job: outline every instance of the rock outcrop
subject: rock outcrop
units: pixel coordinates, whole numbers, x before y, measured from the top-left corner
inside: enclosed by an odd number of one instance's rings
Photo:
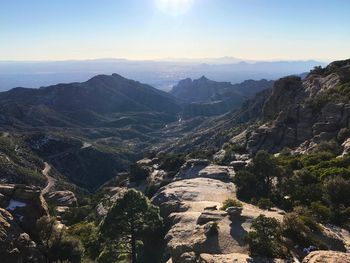
[[[197,80],[193,80],[189,78],[182,80],[175,86],[174,86],[170,92],[173,95],[185,101],[190,103],[197,102],[209,102],[221,100],[224,100],[230,97],[236,97],[236,103],[242,103],[245,98],[254,96],[257,93],[265,89],[272,87],[274,81],[270,81],[263,79],[258,81],[252,80],[247,80],[241,83],[237,84],[232,84],[228,82],[218,82],[210,80],[203,76]]]
[[[177,175],[174,178],[174,180],[181,180],[201,177],[202,178],[206,178],[217,179],[226,182],[230,181],[234,175],[234,170],[230,167],[226,166],[222,166],[211,164],[209,164],[208,160],[195,159],[191,159],[186,162],[181,168]]]
[[[232,140],[245,146],[253,154],[260,150],[266,150],[273,153],[278,152],[285,147],[296,148],[298,152],[304,152],[323,141],[327,141],[336,137],[340,130],[345,128],[349,128],[350,110],[350,103],[348,98],[342,94],[341,86],[344,87],[349,84],[350,74],[350,60],[330,64],[322,73],[312,72],[304,81],[298,77],[286,77],[276,81],[271,93],[264,103],[261,115],[256,117],[261,120],[259,128],[248,129],[246,138],[235,138]]]
[[[57,191],[48,193],[46,197],[47,201],[51,204],[58,206],[74,207],[77,206],[77,200],[74,193],[66,190],[67,191]]]
[[[4,206],[12,215],[19,226],[27,233],[32,237],[36,237],[36,221],[43,216],[48,215],[48,211],[46,203],[41,194],[40,188],[36,188],[23,185],[14,185],[4,184],[0,186],[0,192],[3,196],[3,200]]]
[[[350,253],[345,253],[333,251],[315,251],[313,252],[312,252],[307,256],[303,259],[302,263],[350,263]]]
[[[23,262],[34,263],[39,263],[44,262],[43,256],[38,248],[37,244],[30,238],[28,234],[23,231],[14,218],[9,212],[2,208],[0,208],[0,262],[13,263]]]
[[[248,252],[248,247],[244,241],[244,237],[250,229],[253,219],[262,213],[275,218],[282,220],[282,216],[276,211],[264,211],[252,205],[244,203],[243,208],[231,208],[226,211],[218,210],[226,199],[231,198],[236,198],[235,189],[234,185],[227,179],[234,175],[231,167],[213,165],[204,160],[189,160],[182,168],[174,179],[175,181],[161,188],[152,200],[154,204],[159,205],[161,214],[169,228],[169,230],[165,238],[167,246],[166,251],[173,263],[194,262],[231,262],[228,260],[249,259]],[[235,258],[238,254],[239,258]]]
[[[232,183],[225,183],[218,180],[205,178],[194,178],[196,179],[183,180],[174,182],[161,189],[157,195],[153,198],[153,202],[160,206],[162,215],[166,217],[166,221],[171,227],[165,238],[168,252],[174,263],[181,262],[184,253],[219,253],[220,247],[217,234],[210,236],[206,236],[206,226],[210,221],[214,221],[218,222],[220,230],[220,225],[219,221],[225,220],[224,212],[223,213],[211,211],[211,217],[207,216],[204,221],[202,213],[209,213],[208,211],[204,211],[207,206],[220,206],[223,201],[229,196],[233,194],[233,187]],[[213,212],[216,215],[214,219]]]

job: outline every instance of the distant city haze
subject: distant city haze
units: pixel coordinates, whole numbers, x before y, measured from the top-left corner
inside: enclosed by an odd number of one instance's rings
[[[18,86],[34,88],[65,82],[84,81],[96,75],[117,73],[163,90],[168,90],[180,80],[186,78],[198,78],[204,75],[208,78],[218,81],[241,82],[247,79],[274,79],[293,74],[297,75],[307,72],[315,66],[350,57],[349,11],[350,1],[346,0],[323,1],[307,0],[280,1],[276,0],[249,0],[245,1],[227,0],[122,0],[35,0],[28,1],[12,0],[1,2],[0,13],[0,90],[7,90]]]
[[[313,0],[295,0],[291,1],[271,0],[150,0],[33,0],[29,1],[19,0],[1,1],[0,10],[0,60],[54,60],[112,58],[123,58],[141,60],[146,59],[175,58],[209,58],[230,56],[253,60],[319,60],[327,62],[350,57],[350,36],[349,32],[350,18],[350,1],[346,0],[319,1]]]
[[[181,80],[187,78],[199,78],[204,75],[208,78],[217,81],[223,81],[237,83],[250,79],[257,80],[264,79],[273,80],[288,75],[299,75],[306,72],[316,66],[325,64],[318,61],[284,61],[262,62],[244,61],[236,58],[224,57],[226,58],[208,59],[176,59],[141,61],[134,61],[122,59],[77,60],[65,61],[52,61],[22,62],[14,61],[10,62],[0,61],[0,91],[6,90],[16,87],[22,87],[37,88],[60,83],[79,82],[83,82],[96,75],[117,73],[127,78],[136,80],[153,86],[164,91],[168,91]]]

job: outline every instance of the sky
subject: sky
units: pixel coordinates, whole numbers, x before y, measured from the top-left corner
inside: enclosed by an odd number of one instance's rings
[[[350,0],[344,0],[138,0],[0,0],[0,60],[58,60],[108,58],[124,58],[136,60],[170,58],[196,58],[233,57],[256,60],[303,60],[314,59],[327,61],[350,58]]]

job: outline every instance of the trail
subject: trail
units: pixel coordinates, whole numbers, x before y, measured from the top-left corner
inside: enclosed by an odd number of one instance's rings
[[[51,169],[51,166],[46,162],[45,161],[45,166],[43,170],[42,169],[42,174],[47,178],[48,182],[46,186],[42,191],[42,195],[44,195],[48,193],[54,185],[56,180],[53,177],[49,176],[49,173]]]
[[[4,132],[1,134],[3,135],[1,136],[5,138],[9,136],[9,132]]]
[[[92,146],[92,144],[87,142],[83,142],[83,146],[80,148],[83,149],[88,148]]]

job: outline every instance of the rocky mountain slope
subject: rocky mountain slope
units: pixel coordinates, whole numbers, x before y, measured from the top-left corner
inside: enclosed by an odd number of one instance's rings
[[[208,102],[212,102],[220,100],[227,99],[227,97],[236,97],[237,103],[240,101],[242,102],[246,98],[248,98],[265,89],[271,88],[274,82],[263,79],[259,81],[251,80],[247,80],[241,83],[237,84],[232,84],[228,82],[218,82],[207,79],[204,75],[201,78],[194,80],[188,78],[180,81],[176,86],[174,86],[170,92],[171,94],[180,99],[189,103]]]
[[[253,154],[261,150],[265,150],[275,153],[286,147],[292,148],[303,153],[322,141],[327,141],[337,137],[341,132],[345,133],[349,126],[349,106],[350,60],[345,60],[332,63],[324,69],[314,69],[303,81],[300,77],[290,76],[277,80],[272,89],[263,91],[244,104],[240,110],[215,118],[205,121],[192,132],[175,142],[161,145],[160,149],[167,151],[178,151],[185,150],[187,146],[212,148],[218,150],[225,141],[241,145]],[[340,144],[347,138],[342,138]]]
[[[210,80],[203,76],[198,80],[186,79],[181,81],[169,92],[182,101],[187,103],[184,107],[182,116],[186,118],[198,116],[213,116],[218,115],[238,109],[244,101],[253,96],[260,91],[271,88],[273,84],[273,81],[268,81],[264,79],[259,81],[248,80],[238,84],[232,84],[228,82],[217,82]]]
[[[349,218],[349,188],[350,110],[350,60],[331,63],[327,68],[316,68],[304,79],[294,76],[285,77],[275,82],[273,88],[263,90],[244,103],[240,109],[219,116],[205,117],[203,113],[190,117],[184,115],[184,104],[169,95],[116,75],[96,77],[89,82],[54,86],[38,90],[16,89],[0,95],[0,101],[4,111],[1,116],[3,133],[0,139],[0,204],[0,254],[16,262],[20,258],[33,262],[42,262],[46,250],[37,229],[37,220],[51,214],[55,222],[51,224],[58,230],[54,245],[64,236],[66,242],[78,249],[81,241],[83,248],[74,262],[80,262],[82,256],[86,261],[108,262],[117,255],[127,260],[126,252],[121,253],[119,249],[129,248],[122,237],[110,241],[99,229],[111,207],[119,202],[130,188],[139,190],[151,199],[144,203],[158,205],[165,224],[154,233],[137,232],[145,239],[139,239],[138,256],[146,262],[192,263],[205,262],[297,262],[305,257],[304,262],[319,262],[323,260],[347,262],[350,249]],[[134,208],[123,205],[120,209],[126,209],[132,214]],[[273,231],[273,234],[259,234],[258,231]],[[150,206],[154,214],[159,208]],[[68,251],[67,255],[75,255],[75,251]],[[268,243],[271,247],[260,248]],[[147,98],[138,97],[138,92]],[[167,104],[163,112],[162,103]],[[81,115],[84,110],[90,113]],[[123,104],[124,97],[128,104]]]
[[[206,115],[218,115],[233,109],[231,104],[224,102],[196,106],[183,103],[170,94],[158,90],[150,86],[113,74],[109,76],[105,75],[100,75],[82,83],[61,84],[37,89],[16,88],[9,91],[0,93],[0,129],[7,135],[0,138],[3,142],[4,163],[13,162],[18,166],[28,170],[27,175],[32,174],[31,182],[37,185],[43,185],[45,178],[35,171],[43,169],[43,161],[50,163],[58,174],[81,187],[93,191],[105,182],[114,177],[119,173],[128,170],[130,164],[142,157],[149,147],[167,137],[161,129],[180,124],[179,120],[192,118],[200,116],[195,122],[203,122]],[[28,182],[28,176],[9,176],[4,177],[4,182],[11,183],[19,183]],[[253,93],[259,84],[254,82],[254,85],[243,86],[248,93]],[[212,85],[215,90],[216,82],[208,82],[207,85]],[[6,169],[3,174],[9,174],[13,169]],[[181,136],[181,133],[175,132],[171,136]],[[265,87],[266,83],[261,83],[261,87]],[[38,158],[35,165],[33,158]],[[23,156],[18,158],[20,152]]]
[[[124,120],[120,117],[112,115],[116,113],[136,112],[157,112],[165,114],[175,114],[180,111],[180,108],[174,99],[166,93],[146,85],[130,80],[124,78],[116,74],[110,76],[102,75],[94,77],[86,82],[80,83],[62,84],[36,89],[16,88],[6,92],[0,93],[1,111],[1,126],[5,126],[15,127],[23,125],[27,127],[48,126],[58,127],[97,126],[113,126],[117,127],[128,122],[127,118]]]

